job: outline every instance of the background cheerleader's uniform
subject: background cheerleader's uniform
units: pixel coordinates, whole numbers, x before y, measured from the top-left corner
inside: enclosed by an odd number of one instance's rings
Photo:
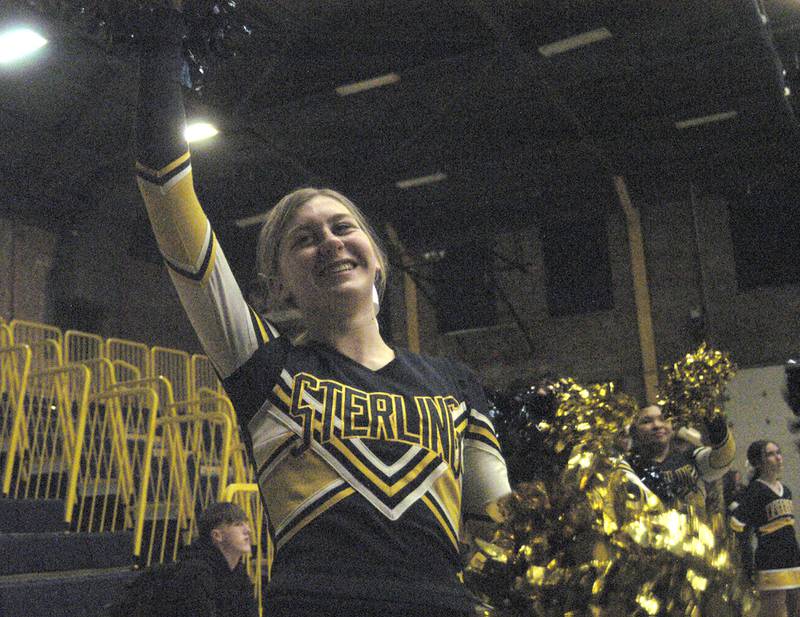
[[[778,494],[760,480],[754,479],[740,495],[737,503],[732,510],[730,524],[736,533],[746,533],[752,530],[756,533],[757,545],[754,557],[754,565],[756,576],[756,585],[759,590],[766,591],[800,588],[800,549],[795,535],[792,497],[789,488],[782,485],[782,493]]]
[[[464,516],[483,514],[483,505],[510,492],[506,470],[483,391],[474,376],[461,364],[395,349],[396,359],[375,372],[322,344],[295,345],[248,306],[194,192],[190,152],[182,136],[184,115],[179,82],[182,64],[177,13],[152,14],[152,23],[144,29],[140,65],[140,90],[137,123],[137,179],[158,244],[182,303],[205,350],[231,398],[256,471],[269,520],[269,538],[274,557],[266,601],[269,617],[287,615],[436,616],[468,614],[474,604],[460,580],[459,540]]]

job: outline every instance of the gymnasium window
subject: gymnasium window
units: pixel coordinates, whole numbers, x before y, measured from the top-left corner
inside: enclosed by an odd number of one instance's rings
[[[593,220],[547,223],[542,228],[542,250],[547,282],[547,304],[550,315],[555,317],[589,313],[613,308],[613,293],[606,224],[604,219],[598,218]]]

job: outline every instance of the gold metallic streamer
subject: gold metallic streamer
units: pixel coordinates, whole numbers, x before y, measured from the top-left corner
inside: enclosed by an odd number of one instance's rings
[[[526,428],[545,432],[545,442],[554,456],[566,459],[560,473],[521,485],[499,505],[505,520],[488,537],[474,541],[477,548],[464,573],[470,588],[492,608],[486,613],[498,617],[590,617],[680,616],[685,617],[738,617],[758,614],[753,589],[740,573],[734,547],[721,516],[705,521],[694,512],[683,513],[665,509],[659,500],[632,483],[621,463],[617,447],[619,437],[638,411],[636,403],[609,384],[585,386],[564,378],[555,385],[559,406],[553,417]]]
[[[664,367],[664,378],[659,390],[659,403],[665,416],[682,425],[699,426],[705,421],[711,420],[722,412],[727,384],[735,374],[737,368],[727,353],[716,350],[703,343],[699,348],[672,365]]]

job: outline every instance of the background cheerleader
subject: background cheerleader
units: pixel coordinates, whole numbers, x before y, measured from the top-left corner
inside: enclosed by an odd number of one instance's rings
[[[748,550],[750,546],[749,533],[754,530],[756,537],[756,546],[754,558],[755,583],[762,600],[761,614],[765,617],[798,617],[800,613],[800,550],[796,539],[791,491],[780,480],[782,472],[783,460],[779,446],[772,441],[760,440],[750,444],[747,451],[747,460],[754,470],[751,482],[741,495],[737,507],[732,511],[731,525],[736,532],[744,534],[742,545]]]

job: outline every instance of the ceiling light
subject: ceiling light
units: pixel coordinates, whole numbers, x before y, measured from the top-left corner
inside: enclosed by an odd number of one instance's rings
[[[396,73],[389,73],[377,77],[337,87],[336,91],[338,95],[345,96],[372,89],[396,83],[400,81],[400,75]]]
[[[218,130],[211,124],[204,122],[197,122],[187,125],[184,135],[187,142],[191,143],[207,139],[218,134]]]
[[[10,63],[32,53],[49,42],[37,33],[32,30],[25,28],[20,28],[4,32],[0,36],[0,64]]]
[[[684,129],[712,123],[719,122],[731,119],[738,115],[738,111],[729,111],[698,117],[691,118],[675,122],[675,127],[678,129]]]
[[[612,34],[605,26],[597,29],[573,36],[548,44],[539,47],[538,50],[540,54],[546,57],[550,57],[588,45],[613,37]]]
[[[394,185],[400,189],[405,189],[417,187],[442,181],[446,179],[447,175],[441,172],[438,172],[434,174],[397,181]]]

